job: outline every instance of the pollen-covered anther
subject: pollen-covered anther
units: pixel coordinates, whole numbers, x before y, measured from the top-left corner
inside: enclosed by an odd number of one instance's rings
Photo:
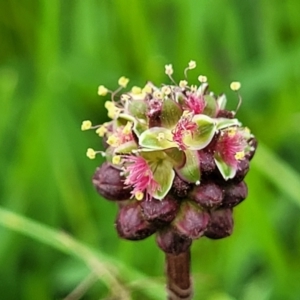
[[[122,133],[126,135],[130,134],[132,132],[131,127],[132,129],[132,122],[127,122],[127,123],[124,128],[123,127]]]
[[[90,159],[95,159],[97,153],[94,149],[90,148],[88,148],[86,154],[86,156]]]
[[[150,94],[152,91],[152,86],[151,88],[150,84],[146,84],[142,90],[143,94],[144,93]]]
[[[156,90],[153,94],[153,97],[157,99],[162,99],[163,98],[162,93],[162,92],[157,90],[157,92]]]
[[[164,86],[161,88],[161,92],[166,95],[167,95],[171,94],[171,90],[169,86]]]
[[[119,78],[118,83],[121,87],[126,88],[127,85],[129,81],[129,79],[123,76]]]
[[[98,88],[98,95],[101,96],[106,96],[108,92],[108,90],[104,85],[100,85]]]
[[[114,103],[111,101],[106,101],[105,103],[105,107],[108,111],[108,117],[112,118],[113,120],[116,117],[120,110],[120,109],[116,107]]]
[[[119,138],[115,135],[113,134],[109,136],[106,142],[109,145],[113,147],[115,147],[119,146],[120,139],[119,141]]]
[[[120,164],[121,160],[121,156],[117,155],[115,155],[114,157],[113,155],[112,162],[115,166],[116,165]]]
[[[240,151],[236,153],[235,156],[236,160],[242,160],[245,156],[245,152],[244,151]]]
[[[187,86],[188,82],[185,80],[181,80],[179,83],[179,87],[184,88]]]
[[[107,132],[107,128],[103,125],[99,127],[96,131],[96,132],[100,137],[104,137],[104,136]]]
[[[134,88],[133,86],[131,90],[132,94],[138,95],[142,93],[142,89],[140,87],[134,86]]]
[[[191,89],[192,92],[196,92],[197,90],[197,86],[195,85],[191,85],[190,89]]]
[[[190,69],[192,69],[196,68],[196,62],[192,60],[191,60],[188,65],[189,70]]]
[[[172,64],[168,64],[170,65],[165,65],[165,74],[169,76],[171,76],[173,73],[173,69]]]
[[[92,128],[92,122],[88,120],[86,120],[82,122],[81,129],[83,131],[88,130]]]
[[[230,85],[231,90],[236,91],[238,91],[241,87],[241,83],[236,81],[234,83],[233,81]]]
[[[203,83],[207,82],[207,77],[203,75],[202,75],[198,76],[198,78],[199,82]]]
[[[128,101],[131,97],[127,94],[122,94],[120,98],[122,101]]]
[[[135,192],[134,197],[135,195],[136,200],[141,201],[144,197],[144,193],[140,191],[136,191],[138,192]]]

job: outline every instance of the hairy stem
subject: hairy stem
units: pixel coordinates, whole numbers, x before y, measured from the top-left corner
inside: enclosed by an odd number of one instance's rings
[[[192,299],[192,293],[193,291],[191,283],[190,274],[190,248],[185,252],[181,253],[177,255],[166,253],[166,270],[167,284],[168,300],[187,300]]]

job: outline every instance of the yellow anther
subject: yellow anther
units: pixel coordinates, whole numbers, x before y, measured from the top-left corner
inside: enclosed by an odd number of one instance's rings
[[[197,90],[197,86],[195,85],[191,85],[191,90],[192,92],[196,92]]]
[[[144,88],[142,90],[143,93],[151,93],[152,91],[152,89],[150,85],[148,84],[146,84]]]
[[[188,65],[189,70],[190,69],[192,69],[196,68],[196,62],[192,60],[191,60]]]
[[[241,83],[236,81],[237,82],[232,82],[230,85],[231,90],[236,91],[238,91],[241,87]]]
[[[162,93],[161,92],[157,90],[157,92],[156,90],[153,94],[154,98],[158,99],[162,99]]]
[[[107,128],[106,127],[102,125],[102,126],[99,127],[96,131],[97,134],[101,137],[102,137],[106,134],[104,133],[107,133]]]
[[[237,160],[240,160],[244,158],[245,156],[245,152],[243,151],[239,151],[241,152],[237,152],[235,155],[235,159]]]
[[[131,92],[136,95],[138,95],[142,93],[142,89],[139,87],[136,86],[132,87],[132,88]]]
[[[167,95],[171,94],[171,90],[169,86],[163,86],[161,89],[162,93],[166,95]]]
[[[123,133],[126,135],[130,134],[131,133],[132,123],[131,122],[127,122],[127,123],[123,129],[122,132]]]
[[[170,65],[165,65],[165,74],[169,75],[169,76],[173,74],[173,69],[172,64],[168,64]]]
[[[185,88],[187,86],[188,82],[186,80],[182,80],[179,82],[179,86],[182,88]]]
[[[207,82],[207,77],[203,75],[202,75],[198,76],[198,78],[199,82],[203,83]]]
[[[111,101],[106,101],[104,105],[107,110],[108,110],[115,107],[115,104]]]
[[[236,128],[230,128],[226,131],[228,132],[228,136],[230,137],[234,137],[237,131]]]
[[[94,159],[96,155],[96,150],[95,152],[92,148],[88,148],[86,154],[89,159]]]
[[[122,94],[120,98],[121,98],[122,101],[128,101],[130,98],[131,97],[127,94]]]
[[[106,96],[108,92],[108,90],[105,86],[101,85],[98,87],[98,95],[101,96]]]
[[[113,164],[118,165],[119,164],[121,160],[121,156],[117,155],[115,155],[114,157],[113,155],[112,162]]]
[[[92,125],[91,121],[87,120],[86,120],[82,122],[81,129],[82,131],[89,130],[92,126]]]
[[[127,85],[129,81],[129,79],[123,76],[119,78],[118,83],[119,85],[125,88],[126,88]]]
[[[135,196],[136,200],[140,201],[141,200],[144,198],[144,193],[140,191],[137,191],[135,194]]]
[[[119,139],[118,137],[114,135],[110,135],[107,140],[106,142],[108,142],[106,143],[113,147],[115,147],[119,146]]]

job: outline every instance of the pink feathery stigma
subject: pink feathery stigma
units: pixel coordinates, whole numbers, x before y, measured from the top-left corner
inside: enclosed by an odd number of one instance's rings
[[[190,94],[185,100],[185,102],[187,106],[188,110],[189,110],[195,114],[199,114],[203,113],[206,104],[203,95],[197,96],[194,94]]]
[[[139,156],[127,156],[125,159],[125,173],[126,179],[124,183],[129,186],[133,186],[132,196],[135,196],[136,194],[141,192],[146,194],[146,200],[150,196],[152,196],[154,192],[158,190],[160,186],[154,179],[153,173],[150,167],[147,162],[143,157]]]
[[[192,118],[192,116],[183,116],[179,121],[176,126],[174,130],[172,131],[173,135],[173,141],[175,141],[178,145],[178,146],[181,150],[185,150],[186,148],[185,143],[184,145],[183,138],[184,136],[189,133],[193,134],[193,133],[197,128],[197,124],[191,120]]]
[[[221,132],[221,135],[218,140],[216,146],[216,150],[222,158],[226,164],[234,168],[237,168],[239,158],[238,160],[236,157],[237,153],[243,152],[247,146],[247,142],[241,131],[239,131],[235,128],[233,129],[229,129],[225,131]]]

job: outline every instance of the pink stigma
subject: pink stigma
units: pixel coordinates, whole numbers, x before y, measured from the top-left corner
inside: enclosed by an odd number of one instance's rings
[[[203,113],[206,104],[203,95],[199,96],[199,97],[193,94],[190,94],[185,100],[186,105],[189,111],[193,112],[195,114],[199,114]]]
[[[133,197],[138,193],[144,193],[146,198],[153,195],[160,187],[158,183],[154,179],[153,173],[150,167],[145,159],[141,156],[127,156],[125,159],[125,173],[126,179],[124,183],[129,186],[133,186],[132,197]]]

